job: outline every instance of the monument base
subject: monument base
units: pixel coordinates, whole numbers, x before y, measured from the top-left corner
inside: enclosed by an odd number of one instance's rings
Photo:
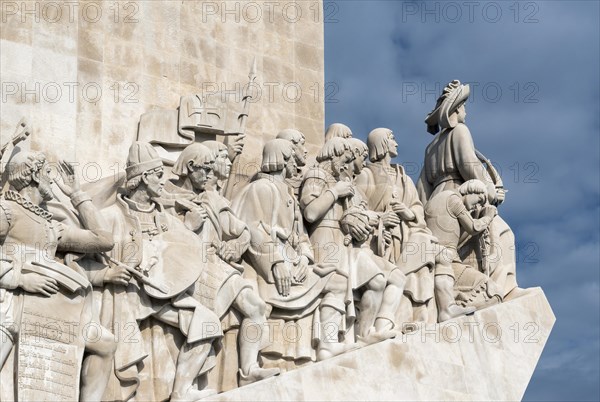
[[[246,401],[351,400],[355,401],[372,400],[521,400],[555,322],[555,317],[541,288],[531,288],[526,295],[480,311],[474,314],[438,324],[423,325],[415,332],[352,352],[209,398],[215,401]]]

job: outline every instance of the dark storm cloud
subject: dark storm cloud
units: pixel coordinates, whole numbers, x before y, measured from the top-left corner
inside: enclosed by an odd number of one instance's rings
[[[371,129],[385,125],[395,131],[400,143],[399,162],[405,163],[416,181],[425,146],[431,139],[423,122],[443,86],[453,78],[471,83],[472,95],[467,107],[467,122],[478,148],[498,166],[509,192],[500,212],[515,232],[517,240],[518,276],[521,287],[542,286],[557,317],[557,322],[525,396],[529,400],[599,400],[600,353],[599,308],[599,229],[600,224],[599,153],[600,122],[599,3],[594,1],[496,2],[472,2],[472,12],[461,2],[336,1],[335,23],[326,23],[326,80],[338,84],[337,103],[326,103],[326,124],[340,121],[349,125],[357,137],[364,139]]]

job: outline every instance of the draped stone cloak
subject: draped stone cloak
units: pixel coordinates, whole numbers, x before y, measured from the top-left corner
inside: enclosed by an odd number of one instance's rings
[[[189,344],[205,339],[212,339],[222,336],[220,322],[214,313],[193,298],[193,282],[187,291],[169,300],[158,300],[149,296],[134,277],[127,287],[114,284],[107,284],[96,292],[101,306],[100,320],[103,325],[113,329],[113,333],[119,334],[113,373],[103,399],[108,400],[128,400],[134,395],[140,386],[141,378],[152,382],[149,387],[143,387],[146,395],[152,395],[152,399],[163,400],[169,398],[175,373],[176,356],[172,356],[173,348],[169,348],[163,331],[141,330],[141,322],[152,316],[158,317],[163,313],[175,311],[178,315],[177,326]],[[102,212],[114,236],[115,246],[111,253],[111,257],[133,268],[139,267],[144,258],[145,238],[139,218],[133,214],[122,195],[117,195],[116,203]],[[170,231],[169,236],[175,236],[190,242],[195,250],[202,250],[199,239],[176,218],[164,212],[161,204],[154,204],[157,210],[156,225],[159,232],[157,238]],[[202,255],[189,254],[188,258],[189,266],[172,268],[174,269],[202,270]],[[153,367],[161,367],[160,378],[156,378],[146,372]],[[211,368],[215,361],[210,360],[205,363],[202,372]]]
[[[302,216],[292,188],[284,181],[264,173],[258,173],[255,180],[242,190],[234,200],[232,206],[234,213],[247,224],[251,233],[251,244],[244,256],[245,261],[255,272],[260,297],[271,307],[270,321],[279,319],[286,323],[297,324],[319,312],[317,308],[321,300],[320,296],[334,271],[316,265],[312,248],[304,226]],[[301,256],[308,257],[312,269],[303,283],[292,283],[289,296],[283,297],[277,292],[272,271],[273,266],[278,263],[293,264],[298,262]],[[306,331],[296,342],[289,342],[284,339],[274,341],[270,348],[272,352],[293,359],[316,359],[311,344],[316,340],[314,331],[309,337],[311,325],[313,330],[317,327],[313,321],[299,326]]]

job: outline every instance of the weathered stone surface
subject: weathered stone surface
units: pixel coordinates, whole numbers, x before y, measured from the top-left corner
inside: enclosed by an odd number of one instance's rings
[[[284,127],[299,127],[315,148],[322,144],[324,113],[323,92],[313,88],[324,86],[322,1],[246,2],[158,1],[77,3],[74,7],[65,3],[15,2],[2,9],[1,41],[3,100],[0,134],[4,139],[10,136],[16,122],[26,116],[34,130],[30,146],[32,150],[42,150],[47,143],[78,144],[60,149],[60,157],[100,165],[104,177],[113,174],[117,165],[125,159],[128,147],[135,138],[140,115],[154,108],[176,109],[181,96],[202,92],[204,82],[229,90],[246,85],[253,58],[257,58],[257,83],[261,91],[259,100],[252,105],[246,133],[260,140],[259,146],[248,148],[252,160],[259,159],[263,137],[272,138]],[[272,126],[272,110],[277,110],[278,125]],[[79,141],[81,135],[95,138],[91,141]],[[48,149],[52,160],[58,150]]]
[[[518,400],[522,398],[555,321],[555,317],[542,290],[532,287],[529,294],[477,312],[473,315],[438,324],[422,327],[416,332],[358,350],[269,379],[218,395],[209,399],[214,401],[329,400]]]

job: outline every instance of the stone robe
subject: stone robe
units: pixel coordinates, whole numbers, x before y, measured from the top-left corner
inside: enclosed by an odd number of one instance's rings
[[[115,357],[114,372],[104,397],[107,400],[127,400],[134,396],[156,400],[164,400],[169,397],[175,373],[176,350],[170,341],[171,337],[183,334],[189,344],[202,340],[221,337],[222,333],[219,320],[214,313],[194,299],[194,282],[190,282],[188,290],[171,299],[159,300],[149,296],[139,282],[134,277],[127,287],[110,283],[97,291],[101,307],[101,323],[121,333]],[[190,247],[187,266],[173,266],[169,269],[180,269],[195,270],[199,278],[202,267],[201,243],[198,238],[176,218],[165,212],[160,204],[156,204],[153,218],[155,229],[151,234],[145,232],[140,219],[140,212],[132,210],[122,195],[118,195],[116,203],[102,212],[115,238],[115,246],[111,253],[111,257],[133,268],[139,267],[152,249],[151,243],[168,242],[169,238],[189,242]],[[171,336],[170,330],[156,320],[165,321],[164,317],[176,313],[176,321],[169,320],[170,325],[182,331]],[[208,370],[215,362],[208,360],[202,371]]]
[[[14,191],[7,191],[0,199],[0,322],[3,337],[7,336],[16,341],[22,312],[23,299],[27,294],[18,286],[24,265],[35,261],[39,262],[59,260],[57,252],[92,253],[110,250],[113,246],[112,235],[101,227],[98,212],[83,192],[72,198],[86,229],[66,225],[53,219],[53,215],[44,208],[32,204],[30,200]],[[86,297],[85,304],[80,322],[94,324],[98,321],[91,297]],[[10,356],[2,371],[2,378],[6,380],[5,371],[13,372]],[[81,275],[87,276],[76,264],[68,265]],[[7,397],[2,391],[2,398]],[[11,386],[6,385],[6,390]]]
[[[304,227],[302,215],[292,189],[283,180],[261,172],[234,200],[232,208],[236,215],[247,224],[251,233],[251,244],[244,256],[245,261],[255,272],[260,297],[272,308],[268,319],[278,326],[271,329],[274,342],[265,352],[290,360],[315,359],[315,354],[312,345],[316,335],[310,330],[317,327],[313,319],[321,300],[320,296],[335,269],[312,264],[315,260],[309,238]],[[311,263],[312,269],[303,283],[293,283],[288,297],[283,297],[277,292],[272,271],[273,266],[278,263],[293,264],[298,262],[301,256],[307,257]],[[303,333],[297,340],[290,341],[283,333],[279,337],[277,333],[286,330],[281,326],[290,324]]]
[[[349,279],[348,298],[351,299],[352,290],[360,288],[377,275],[383,273],[374,261],[370,261],[363,249],[353,247],[352,239],[342,231],[341,221],[345,211],[350,206],[348,198],[340,198],[332,206],[323,217],[308,225],[308,232],[315,254],[315,259],[318,264],[331,270],[335,270],[339,274]],[[303,211],[310,203],[324,194],[337,183],[336,179],[324,170],[318,167],[313,167],[306,173],[304,182],[301,189],[300,206]],[[350,316],[346,319],[355,318]]]
[[[477,157],[471,133],[465,124],[460,123],[452,129],[447,129],[437,134],[427,148],[425,154],[424,165],[417,185],[420,199],[424,203],[437,194],[446,190],[456,190],[460,185],[469,180],[476,179],[486,184],[488,191],[488,199],[492,202],[496,197],[496,189],[495,184],[482,163]],[[491,276],[494,280],[503,290],[504,295],[508,294],[511,290],[517,287],[516,276],[516,258],[514,246],[515,241],[513,232],[505,221],[498,214],[490,227],[491,244],[500,246],[498,252],[501,257],[496,259],[496,263],[491,265]],[[480,266],[481,264],[476,255],[476,245],[469,244],[460,252],[464,259],[468,259],[473,266]]]

